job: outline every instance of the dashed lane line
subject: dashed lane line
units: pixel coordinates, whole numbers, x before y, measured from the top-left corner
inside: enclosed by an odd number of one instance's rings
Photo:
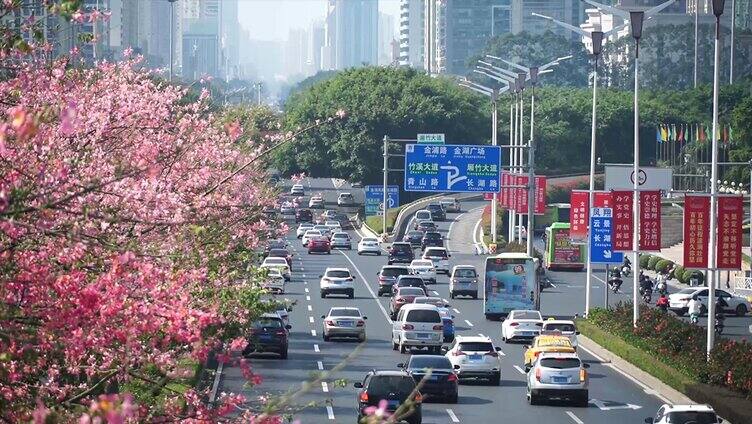
[[[322,391],[325,393],[328,393],[329,391],[327,382],[321,382]]]
[[[323,370],[324,369],[323,362],[321,361],[317,361],[317,366],[319,370]]]
[[[525,375],[526,373],[522,368],[517,365],[514,365],[514,368],[521,374]]]
[[[316,330],[311,330],[311,335],[315,337],[316,336],[317,336]]]
[[[474,327],[474,326],[469,320],[465,320],[465,323],[470,327]]]
[[[309,316],[309,321],[310,323],[314,323],[314,318],[311,316]]]
[[[314,348],[314,352],[320,352],[320,349],[318,344],[314,344],[313,346]]]
[[[308,311],[312,311],[312,306],[311,305],[307,305]]]
[[[577,424],[584,424],[584,422],[580,419],[571,411],[565,411],[566,415],[567,415]]]
[[[330,420],[334,420],[335,418],[332,406],[327,405],[326,408],[329,421]]]
[[[308,288],[304,288],[305,292],[308,293],[309,293],[309,289]]]
[[[310,295],[306,295],[306,301],[311,301]]]
[[[457,423],[461,422],[460,421],[456,415],[453,410],[448,408],[446,411],[450,418],[452,422]]]
[[[456,308],[453,308],[453,311],[458,314],[462,313]]]

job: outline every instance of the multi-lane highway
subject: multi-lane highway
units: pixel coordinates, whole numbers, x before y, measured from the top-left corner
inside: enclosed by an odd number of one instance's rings
[[[351,383],[361,380],[367,371],[373,369],[395,369],[398,363],[407,361],[408,355],[393,351],[391,345],[391,321],[387,314],[389,297],[377,298],[376,274],[386,262],[386,256],[358,256],[356,251],[333,251],[331,255],[308,255],[293,233],[287,237],[294,255],[293,276],[283,297],[297,303],[290,314],[291,332],[289,358],[284,361],[273,356],[252,358],[252,367],[265,378],[263,384],[256,387],[247,387],[240,370],[231,366],[223,368],[219,383],[219,392],[243,393],[254,406],[263,403],[268,395],[278,396],[295,393],[289,402],[296,418],[305,423],[336,422],[356,423],[356,390]],[[523,370],[523,345],[501,343],[500,323],[484,320],[482,300],[455,299],[449,302],[455,314],[455,324],[458,335],[489,335],[502,350],[502,384],[498,386],[470,383],[460,385],[458,404],[424,403],[423,423],[478,423],[503,422],[526,423],[635,423],[654,413],[664,401],[633,379],[620,373],[586,351],[579,352],[590,365],[590,404],[586,409],[564,404],[528,406],[525,396],[525,374]],[[451,214],[439,226],[452,253],[451,265],[471,264],[481,269],[482,257],[473,255],[473,227],[478,220],[481,202],[467,202],[461,214]],[[542,294],[542,313],[546,316],[571,316],[583,309],[584,273],[552,273],[556,286]],[[356,306],[367,316],[367,341],[363,343],[335,341],[324,342],[321,335],[322,317],[332,306]],[[355,299],[333,297],[321,299],[319,295],[319,277],[327,267],[348,267],[357,276]],[[307,192],[322,192],[329,204],[336,203],[337,190],[332,180],[307,180],[305,184]],[[448,300],[448,279],[442,275],[435,286],[430,286],[436,295]],[[354,246],[362,235],[357,231],[350,231]],[[341,191],[356,191],[343,184]]]

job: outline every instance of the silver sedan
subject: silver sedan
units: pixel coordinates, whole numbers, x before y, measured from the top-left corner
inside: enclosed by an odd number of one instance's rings
[[[356,338],[361,342],[366,341],[366,327],[365,322],[368,318],[363,316],[357,307],[335,307],[330,309],[328,315],[322,315],[323,323],[323,330],[322,335],[324,341],[328,341],[332,338],[341,337],[349,337]]]

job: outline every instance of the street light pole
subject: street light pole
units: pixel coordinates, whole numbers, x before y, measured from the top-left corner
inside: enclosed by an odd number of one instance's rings
[[[698,58],[699,20],[699,0],[694,0],[695,10],[695,15],[694,38],[694,78],[694,88],[697,88],[698,80]]]
[[[521,174],[523,171],[523,156],[522,147],[524,144],[523,140],[524,128],[524,98],[523,94],[524,88],[524,82],[525,78],[523,73],[518,74],[518,78],[521,82],[520,87],[519,103],[520,103],[518,140],[517,159],[518,168],[517,172]],[[520,228],[519,232],[515,227],[515,232],[517,236],[517,243],[522,245],[522,232]],[[518,218],[519,222],[519,226],[522,227],[522,214],[520,213]]]
[[[497,111],[497,99],[499,91],[498,89],[494,88],[491,96],[492,106],[492,146],[498,146],[497,137],[497,124],[498,120]],[[491,215],[491,221],[492,241],[495,245],[497,242],[498,225],[497,221],[498,191],[494,191],[492,196]]]
[[[169,38],[169,81],[173,81],[173,62],[174,64],[173,55],[173,39],[174,33],[173,35],[174,28],[173,30],[174,20],[174,3],[178,0],[168,0],[170,7],[170,17],[169,22],[170,20],[169,29],[170,33]]]
[[[529,257],[533,257],[534,220],[535,204],[535,191],[536,187],[535,182],[534,168],[535,164],[534,133],[535,87],[537,81],[539,68],[533,66],[530,70],[531,94],[530,129],[530,137],[528,143],[528,204],[527,212],[528,216],[526,248],[526,253]]]
[[[732,13],[731,19],[730,50],[730,61],[729,80],[729,84],[733,84],[734,74],[734,46],[735,24],[735,6],[736,0],[731,0],[731,15]]]
[[[382,224],[382,237],[385,237],[387,233],[387,229],[388,191],[387,187],[388,183],[388,149],[389,137],[384,135],[383,142],[383,194],[382,203],[383,207]]]

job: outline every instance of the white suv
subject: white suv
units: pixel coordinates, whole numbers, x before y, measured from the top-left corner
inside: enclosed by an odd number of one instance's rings
[[[320,289],[321,299],[331,294],[336,294],[347,295],[350,299],[354,298],[354,282],[355,276],[346,268],[333,268],[329,267],[320,278]]]
[[[707,405],[672,405],[664,404],[659,409],[654,417],[649,417],[645,419],[645,423],[652,424],[660,424],[677,423],[682,424],[695,423],[699,424],[714,423],[722,423],[723,421],[715,412],[711,406]]]
[[[429,247],[423,252],[422,259],[432,260],[437,274],[442,273],[449,275],[450,271],[449,258],[451,256],[446,248],[440,247]]]
[[[393,322],[392,337],[393,350],[399,349],[400,353],[404,353],[410,348],[428,347],[429,353],[433,352],[436,353],[440,352],[443,339],[443,321],[436,306],[428,304],[409,304],[402,307]]]
[[[419,276],[428,284],[436,284],[436,270],[434,265],[432,261],[427,259],[416,259],[411,262],[409,266],[413,273],[414,274]]]
[[[499,354],[501,349],[495,346],[490,338],[485,336],[460,336],[458,335],[446,352],[445,356],[449,359],[457,373],[458,378],[481,378],[488,379],[492,385],[499,385],[501,378],[501,362]]]

